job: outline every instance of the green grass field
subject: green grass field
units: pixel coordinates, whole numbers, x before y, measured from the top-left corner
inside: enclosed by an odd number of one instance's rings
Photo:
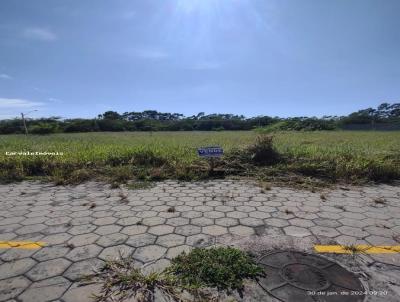
[[[195,172],[190,166],[198,162],[196,148],[201,146],[218,145],[222,146],[228,155],[235,149],[244,149],[255,141],[258,133],[252,132],[223,132],[159,132],[97,133],[61,134],[43,136],[5,135],[0,137],[0,176],[2,180],[19,179],[29,176],[64,176],[80,169],[92,170],[91,174],[105,174],[103,167],[108,171],[116,168],[145,166],[159,169],[167,164],[169,171],[186,168]],[[308,176],[323,177],[333,179],[344,179],[350,181],[358,179],[371,180],[388,180],[400,178],[400,132],[371,132],[330,131],[326,132],[284,132],[274,134],[274,146],[284,160],[273,167],[269,167],[267,171],[293,172]],[[24,155],[8,156],[5,152],[22,152],[20,151],[41,152],[62,152],[63,156],[40,156]],[[265,172],[267,176],[271,172]],[[167,176],[171,177],[170,171]]]

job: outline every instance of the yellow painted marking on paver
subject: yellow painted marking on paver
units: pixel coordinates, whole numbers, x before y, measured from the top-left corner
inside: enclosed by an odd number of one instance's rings
[[[45,246],[46,244],[45,242],[41,242],[25,241],[0,241],[0,249],[16,248],[17,249],[38,249]]]
[[[400,245],[392,246],[388,246],[384,245],[380,246],[364,245],[352,245],[348,246],[344,245],[315,245],[314,248],[316,252],[321,253],[328,253],[351,254],[355,254],[359,253],[372,254],[396,253],[400,253]]]

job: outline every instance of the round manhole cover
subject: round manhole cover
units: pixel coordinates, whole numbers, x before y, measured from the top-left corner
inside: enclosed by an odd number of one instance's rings
[[[266,277],[259,280],[261,287],[274,297],[281,301],[288,302],[313,302],[317,301],[332,302],[359,302],[363,301],[365,297],[364,288],[359,279],[352,273],[348,271],[338,264],[316,255],[293,251],[279,251],[267,254],[259,258],[259,264],[265,268]]]

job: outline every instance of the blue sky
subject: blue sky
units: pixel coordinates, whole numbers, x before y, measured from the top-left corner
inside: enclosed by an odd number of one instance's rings
[[[120,112],[153,109],[165,112],[177,112],[189,115],[204,111],[208,113],[234,113],[249,116],[263,115],[284,116],[343,115],[359,109],[379,105],[382,101],[395,102],[400,101],[400,0],[301,0],[107,0],[88,1],[34,0],[1,0],[0,5],[0,119],[37,109],[31,116],[93,117],[107,110],[114,110]]]

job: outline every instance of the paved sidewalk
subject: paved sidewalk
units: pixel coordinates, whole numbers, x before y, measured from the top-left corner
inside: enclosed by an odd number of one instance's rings
[[[227,242],[231,239],[281,236],[344,244],[400,245],[400,187],[384,185],[363,187],[339,188],[315,193],[287,188],[274,187],[264,192],[250,181],[219,180],[210,182],[181,183],[170,181],[157,183],[154,188],[143,190],[109,189],[108,185],[91,182],[77,186],[59,186],[30,182],[0,186],[0,241],[40,241],[48,243],[46,247],[35,250],[11,249],[0,249],[0,301],[51,301],[58,300],[66,302],[89,301],[88,293],[98,291],[98,285],[79,287],[76,280],[84,274],[89,274],[93,268],[101,266],[107,258],[117,257],[121,251],[124,256],[132,256],[139,264],[150,263],[145,270],[161,269],[169,264],[169,260],[183,251],[188,251],[193,247],[205,247],[221,241]],[[369,255],[372,260],[386,265],[400,266],[399,254]]]

